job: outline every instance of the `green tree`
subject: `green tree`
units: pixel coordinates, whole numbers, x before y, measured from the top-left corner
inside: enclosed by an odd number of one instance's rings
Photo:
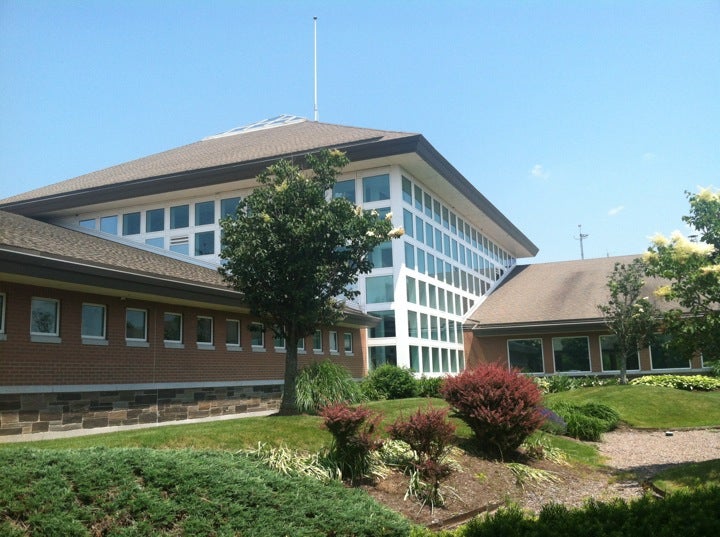
[[[306,159],[309,169],[304,170],[288,161],[282,160],[270,166],[257,177],[259,185],[251,194],[240,201],[236,214],[221,221],[223,237],[220,256],[224,262],[219,271],[229,285],[242,293],[253,314],[260,318],[276,335],[286,339],[286,359],[281,414],[296,414],[297,345],[299,340],[313,333],[319,326],[336,324],[343,318],[345,300],[355,298],[359,293],[355,286],[359,273],[369,273],[373,266],[369,254],[380,243],[402,234],[402,229],[391,230],[391,215],[381,220],[375,211],[364,211],[343,198],[330,199],[328,192],[332,189],[340,170],[350,162],[342,152],[325,150]]]
[[[720,359],[720,190],[702,189],[696,194],[686,192],[690,205],[690,214],[681,218],[697,233],[689,240],[676,231],[669,239],[660,235],[653,238],[653,244],[645,255],[645,261],[648,267],[647,274],[667,279],[671,282],[657,291],[658,295],[678,305],[666,313],[664,320],[667,333],[671,335],[673,350],[688,359],[695,353],[702,353],[706,363]]]
[[[650,301],[648,297],[641,297],[644,285],[645,266],[641,259],[635,259],[629,264],[615,263],[613,271],[608,277],[607,286],[609,290],[609,298],[607,304],[597,305],[609,330],[616,336],[619,354],[620,378],[620,384],[627,384],[627,361],[640,350],[649,346],[653,341],[655,333],[659,326],[660,312]]]

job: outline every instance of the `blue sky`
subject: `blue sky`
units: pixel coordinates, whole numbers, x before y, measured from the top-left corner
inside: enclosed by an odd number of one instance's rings
[[[373,1],[195,1],[173,0],[81,1],[0,0],[0,198],[188,143],[231,128],[281,114],[313,117],[313,15],[318,17],[319,120],[332,123],[421,133],[540,248],[537,263],[580,258],[579,224],[583,225],[585,258],[643,252],[655,232],[686,231],[680,218],[689,208],[683,191],[720,185],[720,1]]]

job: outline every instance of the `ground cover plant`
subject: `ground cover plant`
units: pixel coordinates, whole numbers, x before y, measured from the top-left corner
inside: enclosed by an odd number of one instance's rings
[[[136,449],[38,450],[15,448],[0,451],[0,534],[10,536],[79,535],[194,536],[221,535],[241,535],[251,537],[357,535],[371,536],[408,535],[410,525],[405,519],[378,504],[361,491],[344,487],[338,482],[322,483],[313,479],[283,476],[245,457],[223,452]]]
[[[709,391],[720,390],[720,378],[713,377],[702,375],[652,375],[635,378],[630,383],[633,385],[642,385],[664,387],[680,389],[692,391]]]
[[[565,434],[584,441],[600,441],[602,433],[610,431],[616,428],[620,420],[620,414],[611,407],[602,403],[595,402],[577,403],[561,400],[550,404],[548,408],[560,416],[565,424]]]

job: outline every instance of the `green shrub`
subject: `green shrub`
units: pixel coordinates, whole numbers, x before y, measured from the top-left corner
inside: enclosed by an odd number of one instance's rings
[[[480,449],[501,457],[506,453],[519,447],[528,436],[538,429],[545,419],[540,412],[541,393],[534,382],[516,370],[509,370],[504,366],[494,363],[463,371],[460,375],[446,378],[441,390],[444,399],[457,411],[458,415],[472,430]]]
[[[376,394],[374,400],[383,399],[401,399],[415,397],[417,386],[413,373],[408,369],[386,364],[379,367],[370,373],[364,383],[363,389],[365,394]]]
[[[344,367],[329,360],[324,360],[307,365],[299,372],[296,383],[298,411],[310,414],[317,414],[321,408],[331,404],[343,402],[352,404],[361,402],[362,394],[358,383],[352,379],[348,370]]]
[[[533,377],[534,381],[542,391],[544,393],[558,393],[583,388],[616,385],[620,382],[617,377],[603,377],[595,376],[573,377],[565,375],[551,375],[543,377]]]
[[[643,385],[681,389],[691,391],[711,391],[720,390],[720,378],[713,377],[702,375],[650,375],[637,378],[630,381],[630,385]]]
[[[420,397],[437,398],[441,398],[440,389],[444,380],[444,377],[428,377],[422,376],[416,380],[417,391],[416,395]]]
[[[600,441],[602,433],[615,429],[620,419],[619,414],[612,408],[601,403],[592,402],[584,404],[578,404],[565,401],[550,403],[549,408],[559,415],[565,422],[567,427],[567,435],[584,441]]]

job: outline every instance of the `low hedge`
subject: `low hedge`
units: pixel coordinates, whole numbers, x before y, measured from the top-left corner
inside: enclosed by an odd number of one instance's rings
[[[720,378],[701,375],[653,375],[636,378],[630,381],[630,385],[643,385],[681,389],[691,391],[711,391],[720,390]]]

